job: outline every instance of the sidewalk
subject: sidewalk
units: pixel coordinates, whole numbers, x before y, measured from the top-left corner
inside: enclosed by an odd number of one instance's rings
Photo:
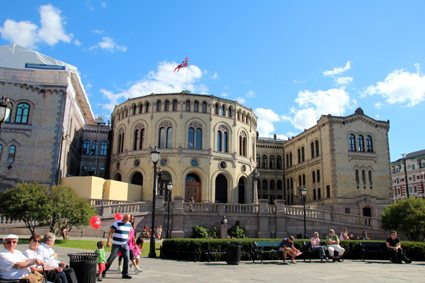
[[[328,263],[313,262],[307,263],[300,261],[296,264],[283,265],[280,261],[265,261],[262,265],[258,262],[244,261],[237,265],[228,265],[224,262],[193,262],[155,259],[143,257],[140,266],[144,271],[136,275],[133,270],[129,272],[133,279],[124,281],[133,282],[178,283],[186,283],[195,282],[199,283],[222,282],[290,282],[300,283],[309,282],[342,282],[346,283],[363,281],[368,282],[424,282],[425,262],[414,262],[410,264],[393,264],[383,261],[370,261],[362,262],[358,260],[345,260],[344,262]],[[121,275],[117,270],[117,261],[116,259],[103,282],[109,283],[122,282]],[[67,254],[82,251],[73,249],[54,247],[61,260],[69,261]]]

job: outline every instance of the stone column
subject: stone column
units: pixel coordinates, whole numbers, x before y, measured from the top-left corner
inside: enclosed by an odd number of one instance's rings
[[[258,204],[258,179],[254,179],[253,184],[253,204]]]

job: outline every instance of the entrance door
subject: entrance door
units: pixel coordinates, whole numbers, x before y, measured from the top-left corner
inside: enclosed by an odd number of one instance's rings
[[[221,174],[216,177],[215,188],[215,202],[218,203],[227,203],[227,189],[228,185],[227,178],[223,175]]]
[[[245,204],[245,180],[244,178],[240,178],[238,185],[238,203],[243,204]]]
[[[189,174],[186,176],[185,189],[185,201],[187,202],[191,201],[200,202],[202,201],[202,184],[199,178],[196,174]]]

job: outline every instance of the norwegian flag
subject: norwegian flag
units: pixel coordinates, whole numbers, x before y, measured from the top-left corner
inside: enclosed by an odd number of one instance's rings
[[[188,67],[188,57],[186,56],[184,60],[183,60],[181,64],[177,65],[177,66],[174,70],[175,73],[177,69],[177,73],[181,68]]]

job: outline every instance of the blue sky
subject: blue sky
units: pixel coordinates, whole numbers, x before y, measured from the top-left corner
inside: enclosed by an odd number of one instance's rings
[[[73,65],[78,68],[94,112],[108,118],[114,105],[132,97],[161,92],[172,92],[187,89],[194,93],[210,94],[238,101],[255,110],[258,117],[258,128],[261,136],[271,136],[275,133],[282,138],[292,136],[313,125],[322,114],[348,115],[361,106],[367,116],[381,120],[390,120],[389,140],[391,160],[399,159],[401,154],[424,149],[425,132],[421,123],[425,114],[425,77],[423,69],[425,65],[425,1],[282,1],[225,0],[205,1],[188,0],[174,1],[31,1],[15,0],[3,2],[0,12],[0,45],[16,43]],[[185,57],[189,57],[189,66],[174,74],[173,70]]]

